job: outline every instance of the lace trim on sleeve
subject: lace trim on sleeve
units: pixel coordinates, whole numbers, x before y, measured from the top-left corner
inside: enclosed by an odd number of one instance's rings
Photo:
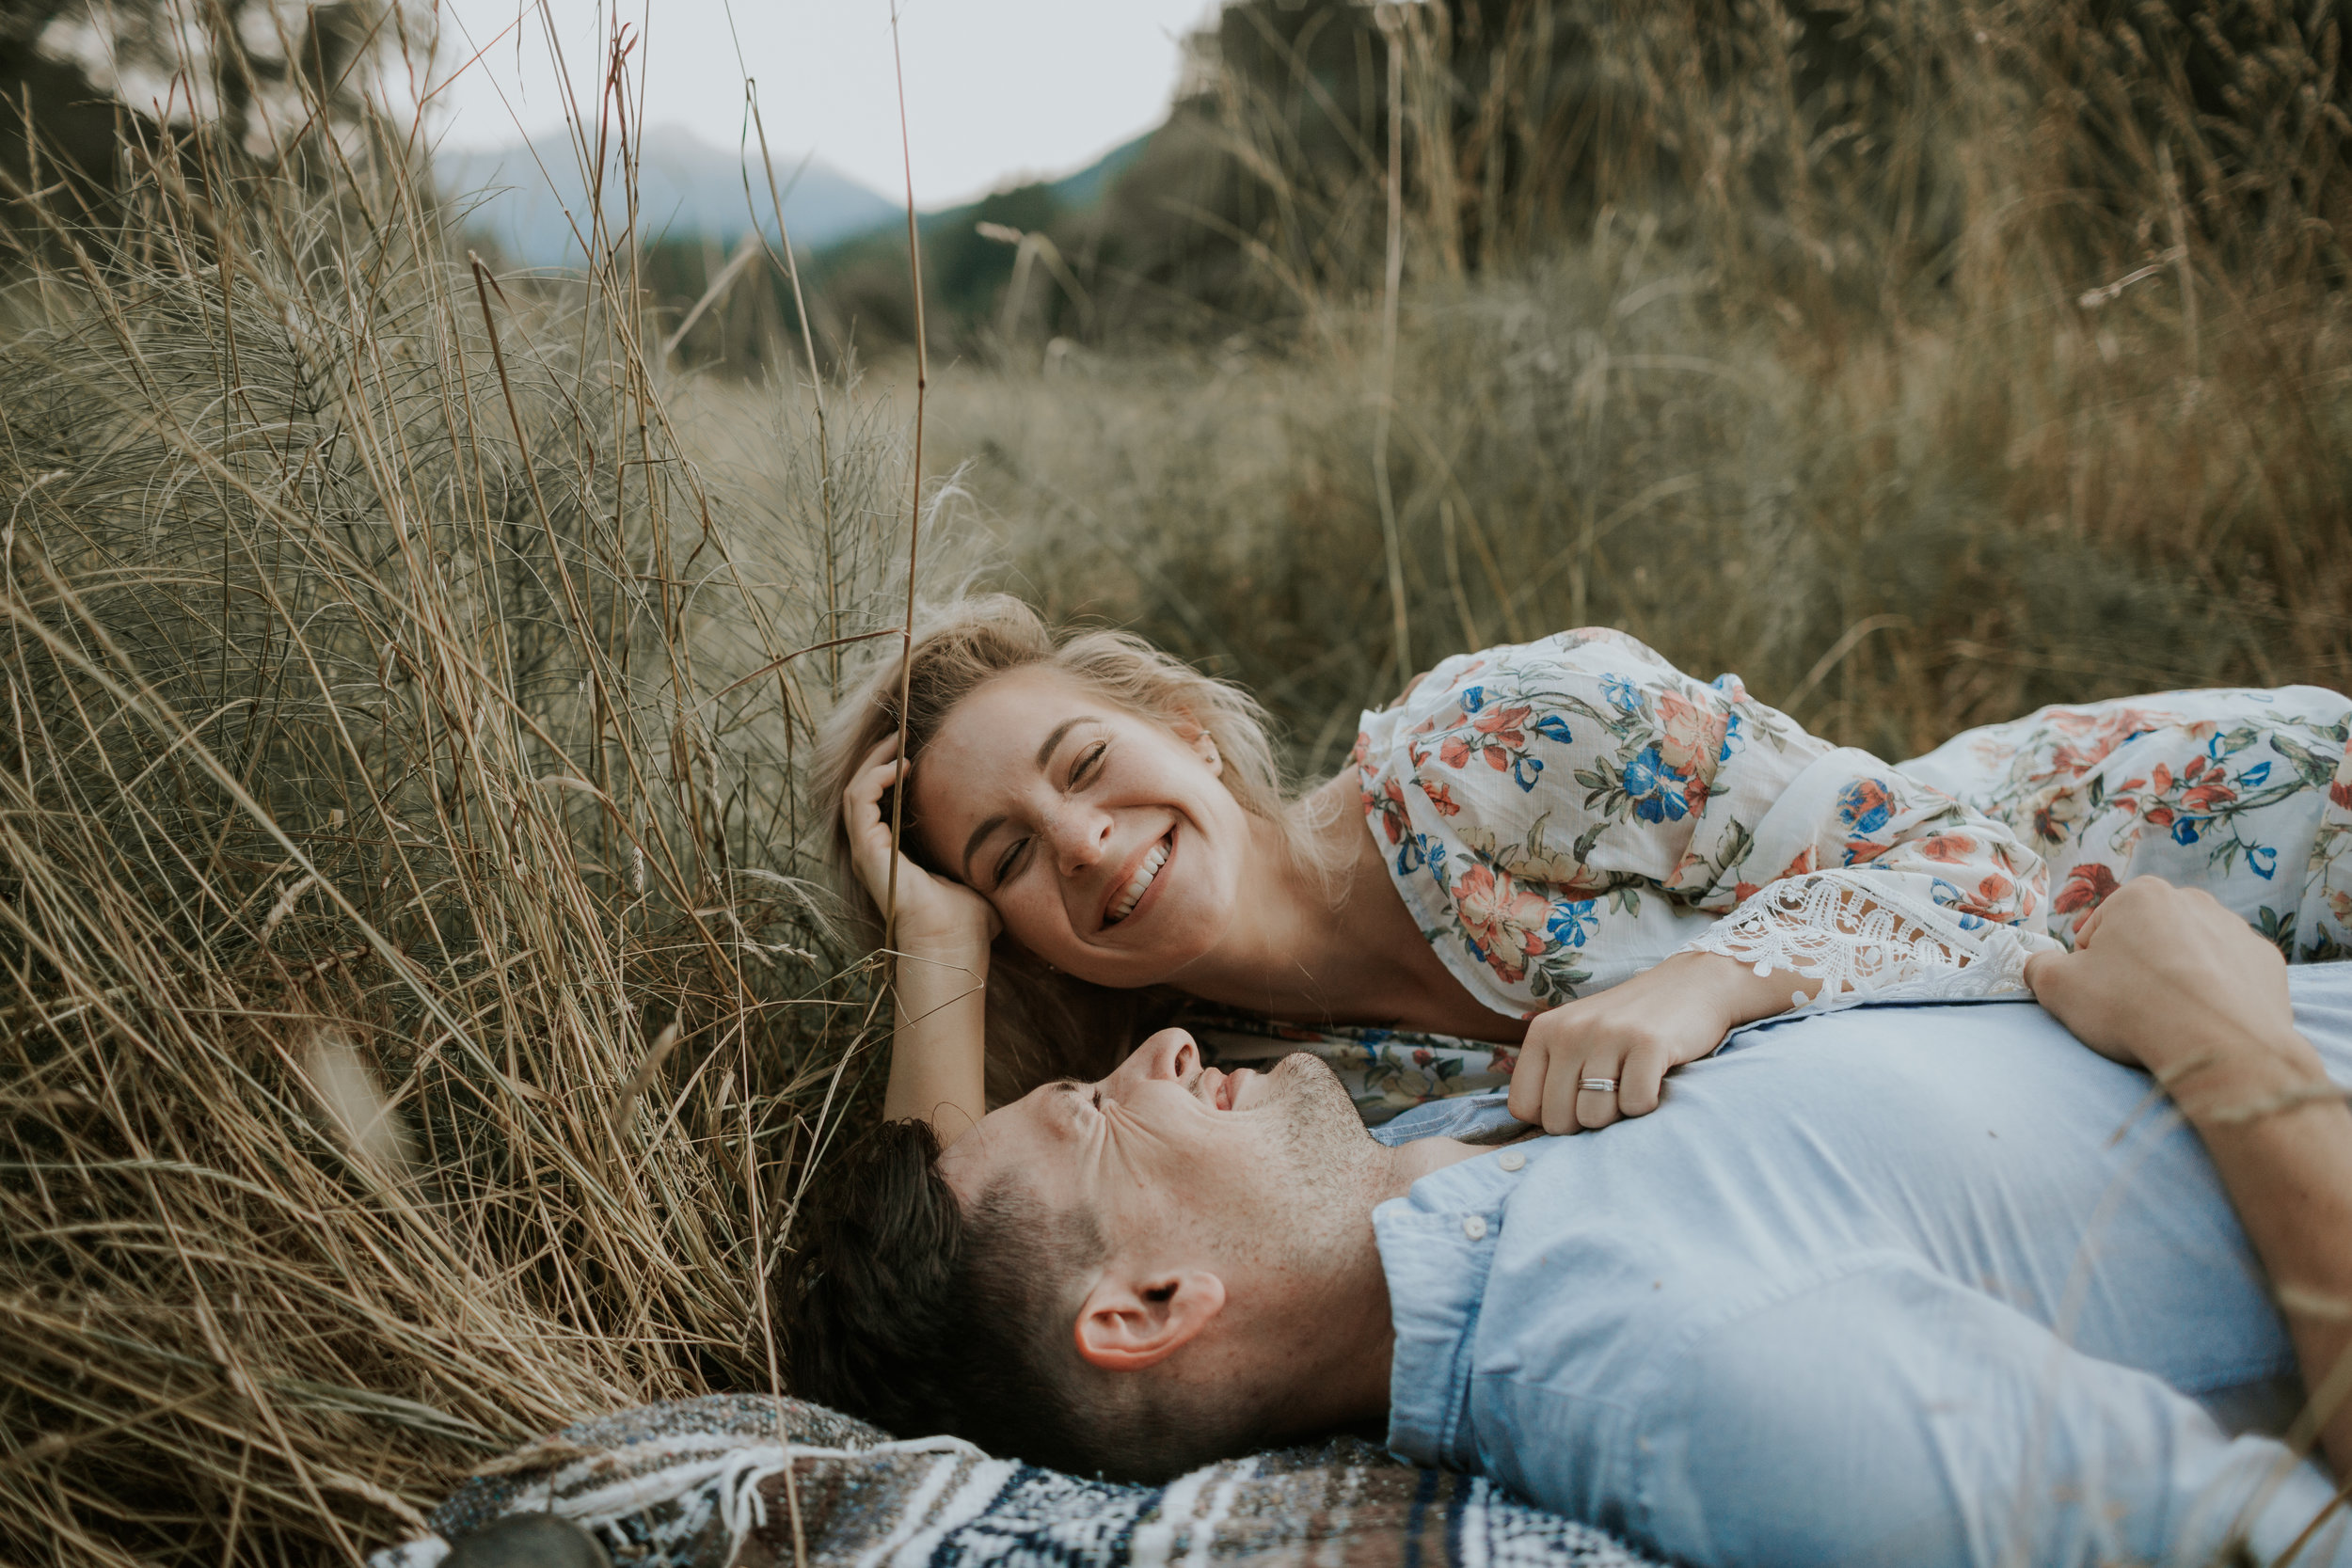
[[[2012,927],[1979,921],[1972,929],[1955,915],[1888,879],[1836,871],[1783,879],[1759,891],[1683,950],[1718,953],[1752,965],[1758,974],[1788,971],[1822,983],[1815,999],[1797,1004],[1818,1012],[1867,1002],[1959,1000],[2022,992],[2026,959],[2048,942]]]

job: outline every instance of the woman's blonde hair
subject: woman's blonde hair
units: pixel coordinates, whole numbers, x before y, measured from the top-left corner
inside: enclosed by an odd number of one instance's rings
[[[1210,734],[1223,763],[1222,781],[1244,809],[1281,827],[1295,855],[1313,866],[1307,828],[1292,811],[1263,711],[1251,695],[1125,633],[1105,629],[1055,631],[1027,605],[1008,594],[968,595],[930,611],[918,622],[904,668],[906,756],[917,762],[954,708],[996,675],[1036,666],[1063,673],[1133,713],[1168,724],[1188,724]],[[1106,1028],[1132,1033],[1147,998],[1091,986],[1048,971],[1009,941],[1000,941],[989,990],[989,1098],[997,1102],[1049,1078],[1114,1063],[1134,1040],[1097,1038]],[[839,700],[820,732],[811,777],[818,809],[831,813],[830,855],[850,907],[879,929],[882,914],[850,871],[840,801],[864,756],[901,728],[899,648],[887,643]],[[902,823],[901,847],[918,863],[930,863],[909,800]]]

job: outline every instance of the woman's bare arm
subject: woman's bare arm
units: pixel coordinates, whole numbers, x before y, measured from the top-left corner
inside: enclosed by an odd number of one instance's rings
[[[993,911],[975,892],[926,871],[894,846],[881,809],[882,797],[905,774],[894,736],[867,754],[844,795],[842,808],[855,873],[877,904],[887,909],[895,899],[894,1034],[883,1115],[889,1119],[920,1118],[930,1121],[944,1146],[954,1142],[984,1115],[985,998],[991,944],[999,924]]]
[[[2075,953],[2041,955],[2028,963],[2027,979],[2045,1006],[2087,1045],[2153,1072],[2202,1139],[2270,1280],[2295,1345],[2311,1403],[2300,1430],[2316,1436],[2338,1478],[2352,1479],[2352,1110],[2326,1076],[2318,1053],[2295,1028],[2282,961],[2277,950],[2209,895],[2144,878],[2123,884],[2077,934]]]

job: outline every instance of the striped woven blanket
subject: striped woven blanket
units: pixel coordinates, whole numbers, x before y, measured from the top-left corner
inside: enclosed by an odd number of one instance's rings
[[[572,1427],[484,1467],[431,1516],[436,1534],[377,1554],[371,1568],[437,1568],[465,1538],[517,1513],[551,1512],[588,1527],[617,1568],[1213,1568],[1248,1563],[1253,1568],[1646,1568],[1646,1561],[1607,1535],[1521,1504],[1482,1480],[1406,1466],[1351,1438],[1208,1466],[1158,1488],[1089,1481],[988,1456],[955,1438],[893,1442],[872,1428],[803,1401],[724,1395],[648,1406]]]

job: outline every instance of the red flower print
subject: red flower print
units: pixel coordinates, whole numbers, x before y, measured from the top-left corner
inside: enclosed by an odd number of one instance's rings
[[[2175,814],[2169,807],[2159,806],[2151,809],[2146,813],[2144,820],[2152,827],[2162,828],[2171,826]]]
[[[1778,879],[1809,874],[1818,869],[1818,861],[1815,848],[1809,846],[1797,853],[1779,874]]]
[[[1661,693],[1655,706],[1661,725],[1659,744],[1661,758],[1676,773],[1713,773],[1726,733],[1726,715],[1700,706],[1670,693]],[[1703,801],[1706,793],[1702,785],[1700,798]]]
[[[2158,763],[2153,771],[2150,780],[2151,786],[2155,792],[2160,794],[2169,792],[2172,786],[2173,776],[2168,764]]]
[[[1458,770],[1475,754],[1482,754],[1489,766],[1498,771],[1509,768],[1512,752],[1525,751],[1526,743],[1523,726],[1533,711],[1532,706],[1523,705],[1515,707],[1491,709],[1471,719],[1468,733],[1457,729],[1446,736],[1438,752],[1443,765]]]
[[[2080,776],[2098,765],[2125,741],[2168,723],[2167,717],[2145,709],[2121,708],[2101,715],[2074,710],[2052,710],[2045,721],[2057,732],[2080,738],[2083,744],[2060,744],[2053,750],[2050,772],[2039,776],[2043,778],[2063,774]]]
[[[2339,778],[2329,784],[2328,798],[2331,803],[2341,809],[2352,810],[2352,780]]]
[[[1463,808],[1450,794],[1450,785],[1443,782],[1432,783],[1427,780],[1416,780],[1417,784],[1441,815],[1449,817],[1459,815]]]
[[[2185,783],[2194,783],[2206,769],[2208,759],[2201,755],[2191,760],[2184,771],[2183,778]]]
[[[2235,792],[2226,784],[2218,782],[2208,782],[2194,785],[2185,790],[2182,798],[2182,805],[2191,812],[2209,813],[2236,800]]]
[[[1735,899],[1739,902],[1743,902],[1762,889],[1759,884],[1741,880],[1735,884]]]
[[[1995,872],[1985,877],[1978,886],[1979,910],[1987,913],[1996,910],[2014,893],[2014,884],[2007,878]]]
[[[1943,833],[1930,836],[1915,842],[1914,847],[1929,860],[1946,863],[1963,863],[1976,854],[1979,847],[1977,840],[1963,833]]]
[[[1523,746],[1525,742],[1522,728],[1533,710],[1531,705],[1522,705],[1515,707],[1492,710],[1483,713],[1473,721],[1473,728],[1513,746]]]
[[[1401,844],[1409,820],[1401,789],[1394,779],[1383,781],[1379,795],[1364,794],[1363,806],[1368,813],[1376,811],[1384,830],[1391,846]]]
[[[2087,914],[2113,893],[2119,884],[2113,871],[2104,863],[2087,863],[2074,867],[2051,903],[2055,912]]]
[[[1525,975],[1524,958],[1545,951],[1543,930],[1551,909],[1545,898],[1518,887],[1507,873],[1476,864],[1458,876],[1454,888],[1457,914],[1467,934],[1480,946],[1487,962],[1506,983],[1518,983]]]

